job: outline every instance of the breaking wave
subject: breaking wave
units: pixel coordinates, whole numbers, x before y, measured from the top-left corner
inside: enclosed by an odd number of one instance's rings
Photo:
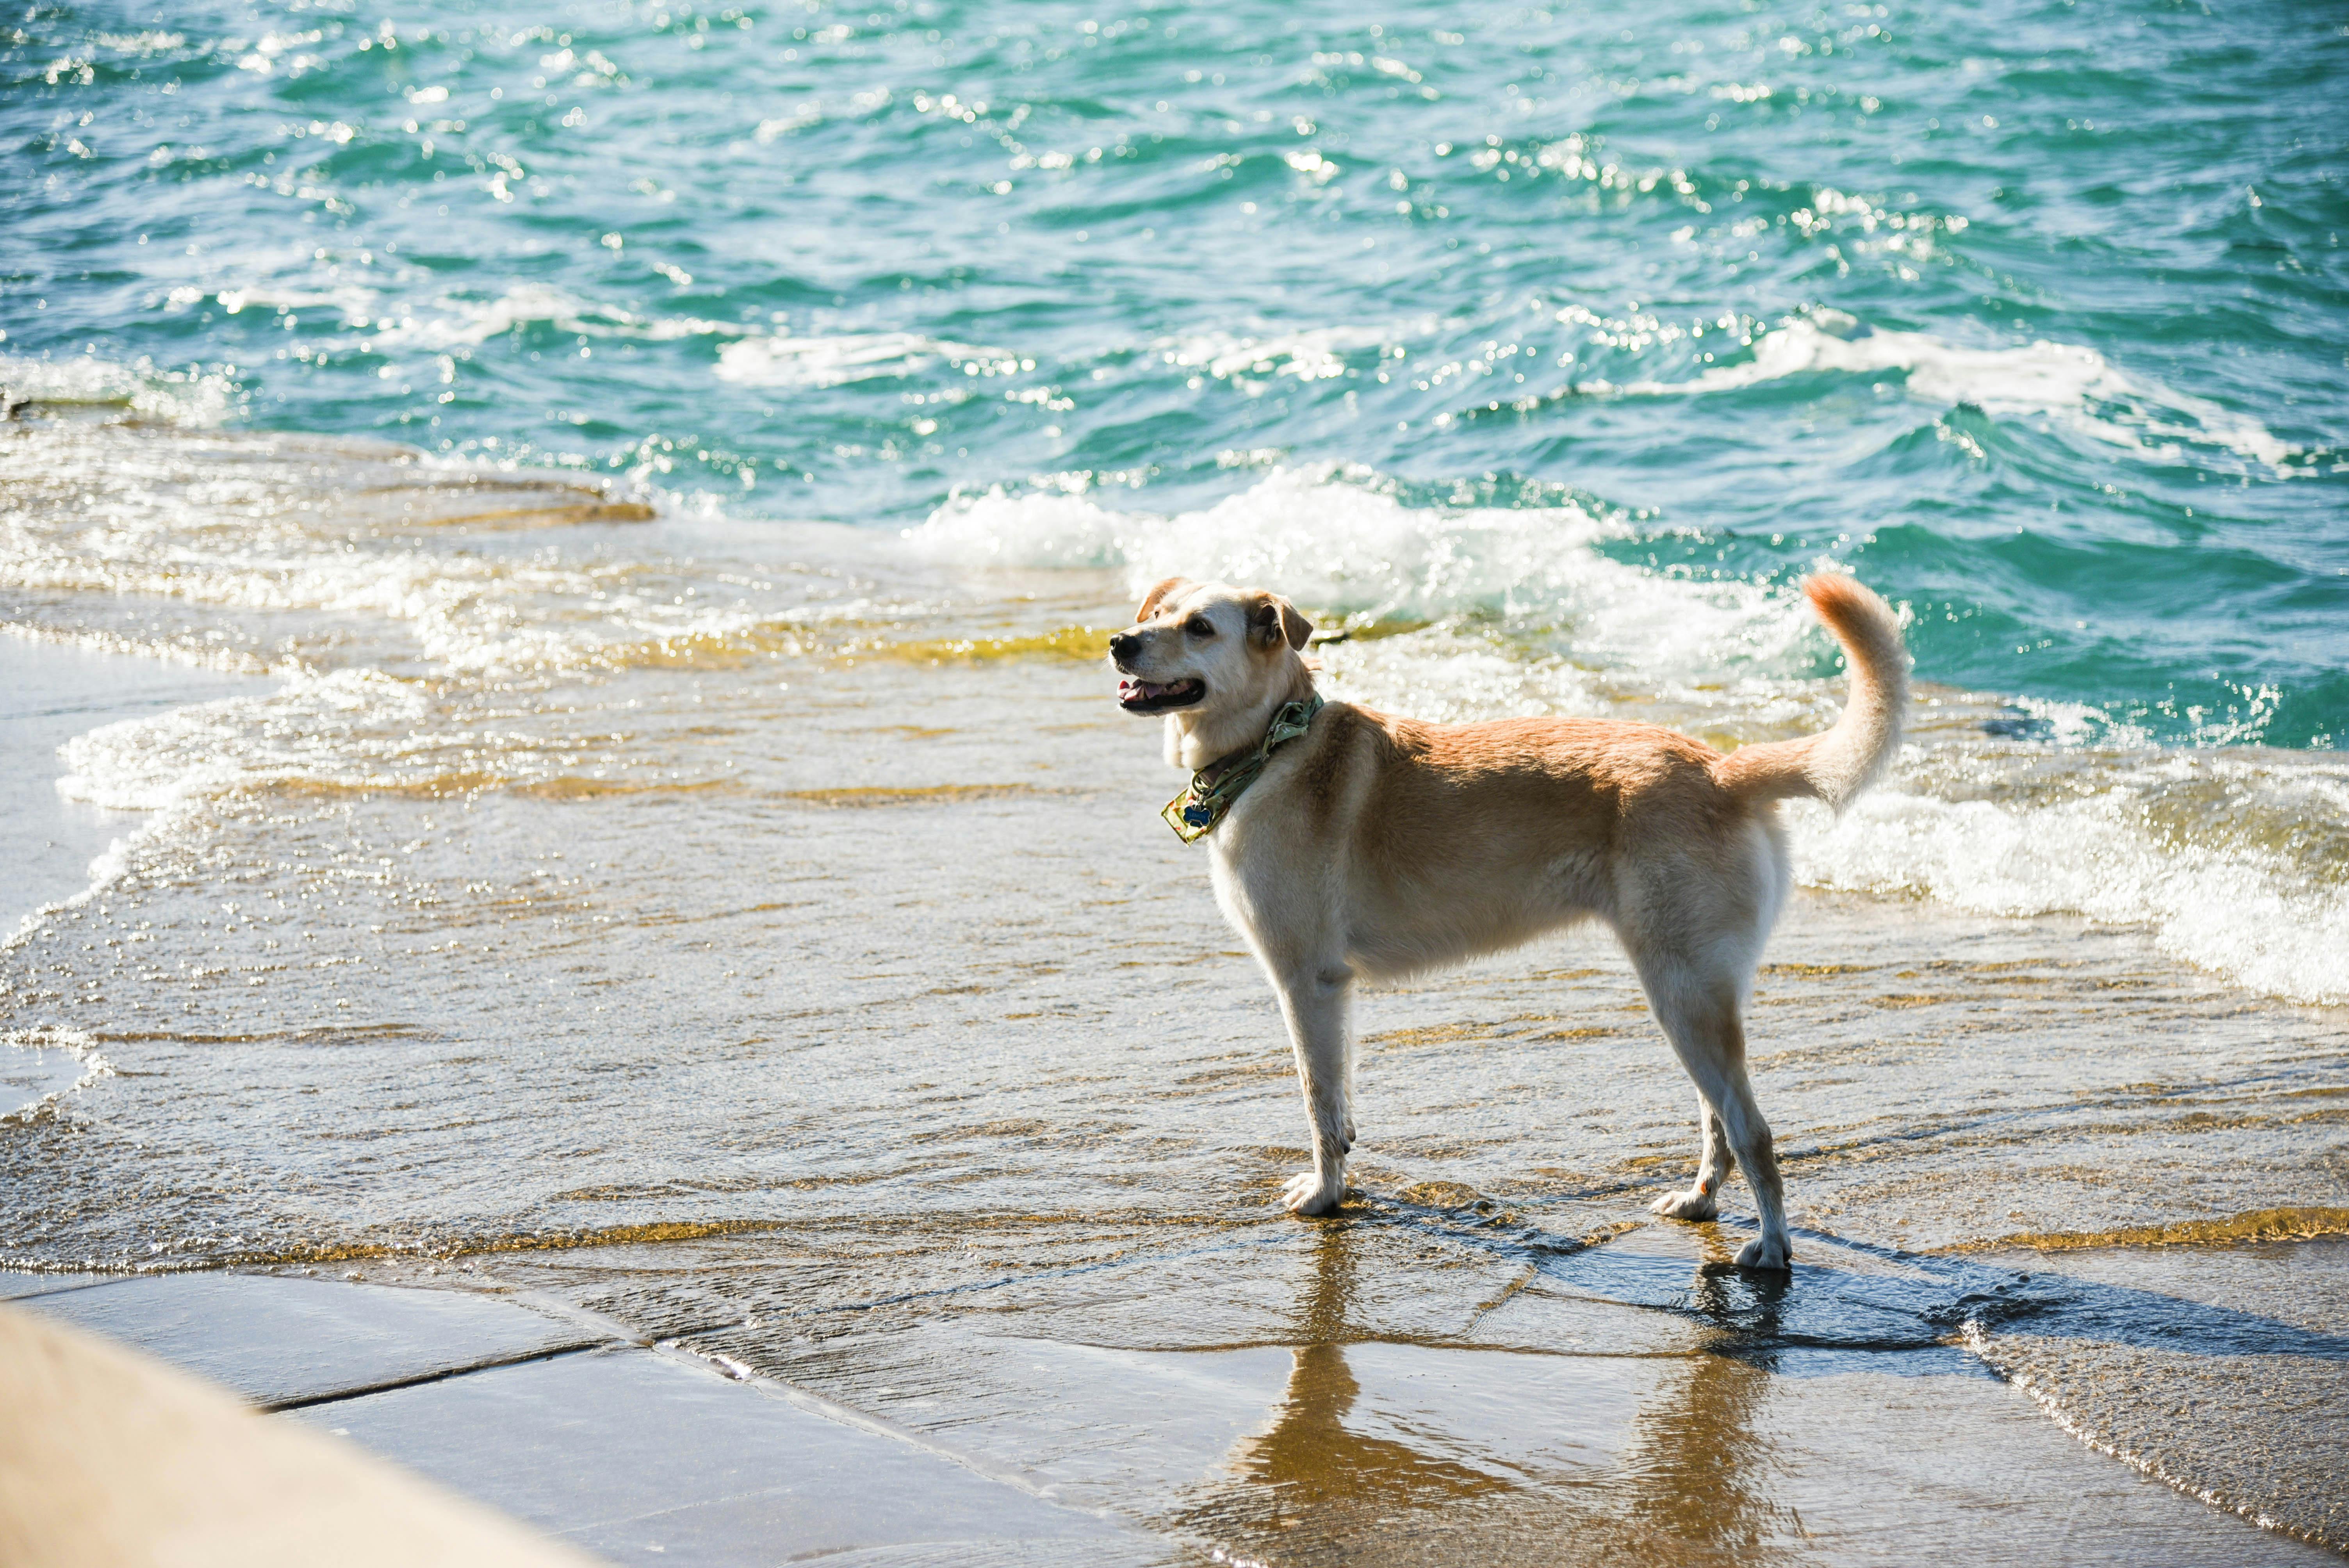
[[[928,338],[906,332],[806,337],[748,336],[728,344],[719,352],[717,376],[721,379],[745,386],[822,388],[872,379],[910,377],[940,361],[993,368],[1019,366],[1017,357],[1000,350]]]
[[[2091,347],[2044,341],[2008,348],[1966,348],[1925,333],[1874,328],[1841,312],[1819,311],[1762,335],[1745,363],[1711,367],[1686,382],[1639,381],[1619,387],[1622,393],[1642,396],[1701,394],[1739,389],[1811,372],[1902,373],[1910,395],[1929,401],[1971,405],[1990,415],[2056,415],[2097,438],[2144,455],[2176,458],[2180,442],[2225,448],[2284,474],[2296,452],[2253,418],[2124,371]]]
[[[1372,476],[1326,467],[1276,467],[1247,490],[1204,509],[1170,515],[1112,510],[1085,493],[995,490],[943,508],[905,537],[929,560],[968,568],[1102,568],[1121,570],[1136,594],[1158,579],[1180,573],[1274,586],[1313,610],[1366,627],[1401,621],[1466,623],[1516,638],[1536,637],[1584,663],[1717,675],[1735,667],[1785,666],[1811,625],[1798,602],[1752,583],[1700,582],[1660,575],[1612,559],[1595,547],[1631,536],[1628,525],[1572,500],[1540,507],[1413,506]]]
[[[2256,991],[2304,1003],[2349,1004],[2349,887],[2325,878],[2324,856],[2251,844],[2185,841],[2165,829],[2160,808],[2165,783],[2208,763],[2191,755],[2168,754],[2148,767],[2119,769],[2074,799],[2047,802],[1942,799],[1899,780],[1864,798],[1838,820],[1816,807],[1798,807],[1792,814],[1799,864],[1809,885],[1864,892],[1915,894],[1977,913],[2012,917],[2070,911],[2106,923],[2148,926],[2165,952]],[[2307,823],[2339,820],[2349,769],[2245,762],[2230,764],[2240,789],[2294,798],[2278,814]]]

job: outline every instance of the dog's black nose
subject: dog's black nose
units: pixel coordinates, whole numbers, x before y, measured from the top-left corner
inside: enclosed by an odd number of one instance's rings
[[[1139,634],[1129,632],[1112,634],[1109,640],[1109,647],[1113,658],[1123,660],[1139,650],[1142,640]]]

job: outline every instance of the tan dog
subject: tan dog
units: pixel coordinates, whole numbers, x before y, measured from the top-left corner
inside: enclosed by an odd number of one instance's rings
[[[1605,920],[1629,953],[1656,1017],[1701,1095],[1702,1152],[1694,1185],[1651,1205],[1671,1218],[1711,1219],[1733,1161],[1744,1168],[1760,1212],[1761,1234],[1740,1252],[1739,1264],[1783,1270],[1791,1256],[1773,1140],[1748,1083],[1741,1015],[1764,942],[1792,884],[1788,851],[1772,802],[1806,795],[1839,810],[1878,776],[1897,748],[1907,697],[1907,660],[1895,614],[1879,597],[1847,576],[1811,577],[1804,591],[1849,656],[1852,687],[1841,719],[1825,733],[1727,753],[1660,727],[1603,720],[1529,719],[1444,726],[1392,717],[1342,701],[1322,706],[1302,735],[1271,751],[1262,771],[1207,835],[1217,902],[1269,975],[1287,1020],[1313,1135],[1314,1167],[1287,1183],[1286,1203],[1299,1214],[1327,1213],[1340,1203],[1354,1130],[1348,1000],[1355,978],[1390,979],[1502,949],[1586,919]],[[1166,760],[1215,783],[1219,769],[1253,756],[1285,705],[1314,698],[1306,619],[1277,595],[1175,578],[1157,584],[1142,602],[1135,626],[1110,638],[1126,710],[1164,716]]]

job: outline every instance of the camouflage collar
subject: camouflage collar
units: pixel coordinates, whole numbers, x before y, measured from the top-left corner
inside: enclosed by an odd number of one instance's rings
[[[1189,786],[1164,807],[1162,816],[1183,841],[1189,844],[1206,835],[1227,814],[1239,797],[1263,771],[1277,747],[1306,734],[1325,700],[1316,693],[1305,699],[1286,704],[1274,715],[1263,738],[1249,751],[1232,753],[1195,774]]]

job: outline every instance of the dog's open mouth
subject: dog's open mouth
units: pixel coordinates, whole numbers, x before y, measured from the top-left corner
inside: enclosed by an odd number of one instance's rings
[[[1193,705],[1203,699],[1206,694],[1205,682],[1195,678],[1187,678],[1165,684],[1152,683],[1135,678],[1126,678],[1120,681],[1119,699],[1125,711],[1141,714],[1152,714]]]

